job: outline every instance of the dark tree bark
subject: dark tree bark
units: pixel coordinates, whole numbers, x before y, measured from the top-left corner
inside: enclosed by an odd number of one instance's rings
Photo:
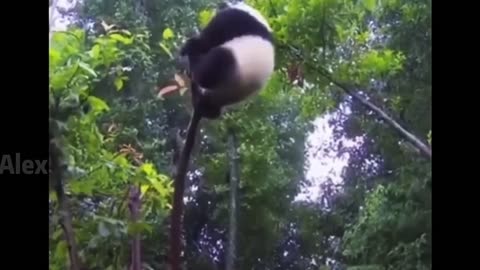
[[[64,191],[64,173],[65,167],[63,163],[63,154],[61,148],[58,144],[57,137],[54,137],[50,132],[50,141],[49,145],[50,157],[50,172],[51,178],[50,180],[56,194],[58,202],[60,220],[60,224],[64,233],[64,236],[67,244],[70,262],[70,270],[82,270],[81,263],[75,238],[72,219],[69,206],[69,200]]]
[[[134,223],[138,222],[139,218],[140,210],[141,206],[140,193],[140,189],[136,186],[130,186],[129,196],[130,200],[129,201],[129,208],[131,217],[131,221]],[[130,270],[141,270],[141,249],[140,234],[136,233],[133,237],[132,243],[131,264]]]
[[[226,266],[226,270],[235,270],[236,246],[237,225],[238,199],[237,192],[238,188],[239,178],[239,159],[237,149],[237,143],[235,134],[233,130],[229,130],[228,139],[229,152],[230,160],[230,201],[229,210],[230,214],[229,221],[229,237],[227,251]]]

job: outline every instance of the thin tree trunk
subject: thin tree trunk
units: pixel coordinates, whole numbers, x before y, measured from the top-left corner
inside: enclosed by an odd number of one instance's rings
[[[237,192],[238,188],[239,178],[239,158],[237,150],[237,144],[235,135],[233,130],[229,130],[228,139],[230,162],[229,177],[230,175],[230,200],[229,211],[230,215],[229,220],[229,236],[227,252],[226,265],[226,270],[235,270],[236,246],[237,225],[238,199]]]
[[[408,141],[414,145],[423,155],[430,159],[432,158],[432,153],[431,148],[420,139],[416,136],[401,126],[399,123],[380,108],[371,102],[362,97],[348,86],[333,79],[330,74],[326,71],[321,71],[322,75],[331,81],[335,85],[341,89],[346,93],[369,109],[373,111],[388,124],[393,128],[400,134]]]
[[[316,70],[324,77],[328,79],[332,83],[341,89],[355,100],[359,102],[366,107],[374,112],[401,135],[404,138],[411,143],[418,149],[421,154],[429,159],[433,158],[431,148],[419,138],[401,126],[394,118],[390,116],[379,107],[359,95],[350,87],[345,84],[337,81],[331,76],[330,72],[320,67],[313,65],[308,65],[311,69]],[[290,50],[290,51],[294,53],[297,58],[303,59],[303,57],[298,49],[292,46],[287,46]]]
[[[131,185],[129,193],[130,200],[129,201],[129,206],[131,218],[132,223],[136,223],[139,219],[140,210],[141,206],[140,193],[140,189],[136,186]],[[140,234],[136,233],[133,237],[132,243],[131,248],[132,246],[131,259],[131,270],[141,270],[141,249]]]
[[[61,227],[62,227],[67,244],[70,262],[70,270],[81,270],[81,263],[75,238],[72,219],[69,207],[69,202],[64,190],[63,181],[64,168],[62,160],[62,152],[55,139],[55,138],[50,135],[50,144],[49,148],[50,152],[50,166],[52,183],[57,197],[59,210],[60,222]]]
[[[182,251],[183,247],[182,244],[183,210],[184,207],[183,202],[186,174],[188,169],[191,153],[194,146],[195,139],[201,117],[195,110],[194,113],[187,129],[187,134],[183,148],[180,154],[177,166],[177,171],[175,176],[174,185],[173,206],[171,215],[170,232],[170,250],[169,259],[171,267],[171,270],[181,270],[182,260]]]

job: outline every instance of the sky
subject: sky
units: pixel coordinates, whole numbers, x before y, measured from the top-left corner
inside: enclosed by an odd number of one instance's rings
[[[343,180],[342,177],[342,171],[347,165],[349,156],[348,153],[339,156],[337,151],[329,146],[336,141],[335,140],[333,132],[333,127],[328,123],[330,119],[336,116],[336,111],[317,118],[314,122],[315,130],[308,135],[306,144],[307,152],[307,165],[306,178],[311,182],[311,186],[304,188],[296,198],[296,200],[317,200],[321,194],[321,184],[330,179],[336,184],[341,184]],[[351,147],[357,145],[361,142],[361,137],[357,140],[351,140],[344,138],[339,139],[345,147]],[[344,113],[349,113],[348,107]]]
[[[329,119],[335,116],[334,112],[333,114],[327,114],[314,120],[315,130],[307,137],[307,159],[308,165],[306,173],[306,177],[313,185],[303,188],[301,192],[295,199],[298,200],[315,200],[321,195],[321,191],[320,187],[323,182],[330,178],[336,184],[343,182],[341,175],[343,168],[347,165],[348,159],[348,154],[338,157],[336,151],[324,152],[324,151],[334,139],[333,134],[333,129],[328,123]],[[51,28],[55,31],[65,30],[69,20],[62,18],[58,12],[54,12],[51,22]],[[76,0],[57,0],[57,7],[64,8],[69,8],[73,6]],[[352,146],[357,143],[352,140],[342,139],[344,146]],[[51,16],[52,9],[49,7],[49,15]]]

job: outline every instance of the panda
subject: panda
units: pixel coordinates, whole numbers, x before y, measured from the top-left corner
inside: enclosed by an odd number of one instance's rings
[[[235,3],[223,3],[215,15],[198,36],[190,38],[180,50],[180,56],[188,59],[190,74],[192,81],[192,96],[195,109],[201,110],[202,117],[214,119],[220,116],[224,107],[229,107],[240,103],[259,92],[266,84],[274,70],[275,62],[275,49],[272,31],[266,19],[254,8],[242,2]]]

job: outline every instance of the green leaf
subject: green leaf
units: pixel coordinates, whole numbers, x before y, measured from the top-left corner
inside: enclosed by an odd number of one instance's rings
[[[140,168],[146,175],[151,176],[156,174],[155,171],[155,170],[152,163],[144,163]]]
[[[99,44],[95,44],[90,51],[90,56],[95,59],[98,59],[100,55],[100,46]]]
[[[116,164],[121,168],[128,168],[130,164],[129,163],[126,157],[122,155],[119,156],[114,159],[115,164]]]
[[[60,100],[59,107],[60,108],[64,110],[67,109],[71,108],[75,108],[79,106],[80,102],[80,100],[79,95],[75,93],[71,93],[65,98]]]
[[[146,232],[151,233],[153,229],[152,226],[144,222],[137,222],[133,223],[129,223],[128,228],[128,233],[131,234],[139,234],[143,232]]]
[[[159,194],[163,197],[167,194],[167,190],[156,178],[152,177],[147,177],[147,178],[150,182],[154,188],[158,193]]]
[[[52,48],[50,48],[49,53],[49,57],[50,65],[53,67],[57,66],[61,59],[61,55],[59,51]]]
[[[115,77],[114,83],[117,90],[121,90],[124,84],[123,81],[122,77],[117,77],[116,79]]]
[[[171,59],[173,59],[173,56],[171,52],[166,46],[167,45],[165,45],[161,42],[160,41],[159,45],[167,54],[170,58]]]
[[[57,244],[55,252],[55,256],[61,258],[66,258],[67,256],[68,249],[68,245],[67,245],[66,241],[62,240]]]
[[[73,182],[70,184],[70,188],[72,192],[72,193],[77,194],[87,195],[89,196],[93,194],[94,184],[96,184],[92,181],[75,181],[77,182]]]
[[[199,23],[202,28],[206,26],[210,21],[214,15],[214,12],[211,10],[202,10],[199,15]]]
[[[74,64],[63,68],[51,75],[50,84],[52,88],[52,89],[56,90],[57,89],[62,89],[68,87],[68,83],[72,81],[71,79],[72,79],[76,72],[78,68],[78,63]]]
[[[148,185],[141,185],[140,189],[141,193],[140,191],[142,198],[150,188],[150,186]]]
[[[162,36],[163,38],[163,39],[167,40],[173,38],[174,36],[174,34],[171,28],[166,28],[163,32]]]
[[[132,43],[133,41],[133,37],[127,38],[129,37],[125,37],[119,34],[110,34],[110,38],[112,38],[112,39],[120,42],[126,45],[128,45]]]
[[[89,96],[88,100],[91,106],[93,111],[96,112],[108,111],[109,110],[109,106],[101,99],[93,96]]]
[[[67,34],[63,32],[54,32],[52,38],[52,45],[60,44],[64,44],[67,38]]]
[[[82,62],[79,62],[78,64],[80,68],[81,68],[86,71],[90,74],[95,77],[97,77],[97,75],[93,69],[86,63]]]
[[[363,0],[363,3],[366,9],[370,11],[373,11],[375,9],[376,5],[376,0]]]
[[[54,240],[56,240],[63,236],[63,231],[59,229],[60,230],[57,230],[53,233],[52,238]]]
[[[132,36],[132,33],[130,31],[123,29],[119,30],[113,30],[109,33],[121,33],[128,36]]]

